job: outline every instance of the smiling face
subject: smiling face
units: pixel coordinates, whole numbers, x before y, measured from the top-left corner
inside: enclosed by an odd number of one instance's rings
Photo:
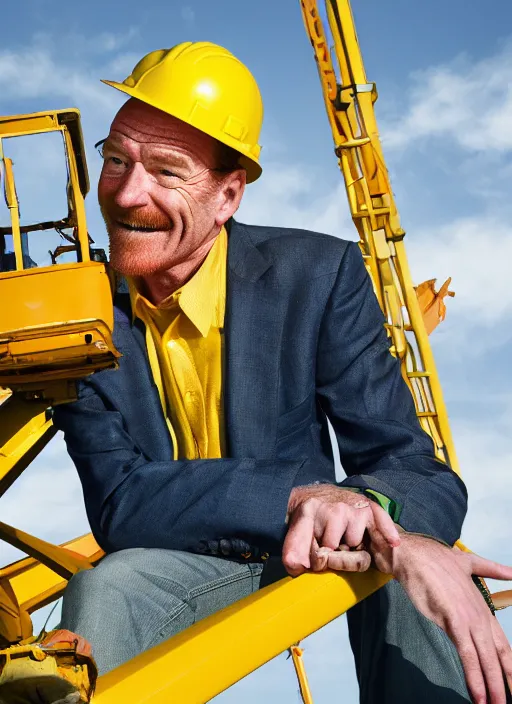
[[[179,120],[135,99],[130,99],[121,109],[115,118],[103,149],[104,163],[98,186],[98,197],[110,240],[110,261],[114,269],[125,275],[145,277],[170,270],[200,257],[203,249],[206,253],[223,224],[236,212],[245,187],[245,171],[241,168],[225,170],[220,167],[225,151],[216,140]]]

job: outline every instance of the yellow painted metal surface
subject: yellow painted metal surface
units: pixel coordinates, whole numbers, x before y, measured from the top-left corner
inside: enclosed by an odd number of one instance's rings
[[[0,275],[0,282],[3,300],[8,301],[8,305],[3,305],[0,309],[0,340],[6,338],[15,331],[49,326],[57,323],[61,325],[80,320],[100,320],[111,329],[113,325],[113,312],[111,290],[104,263],[89,262],[85,264],[77,263],[64,264],[54,267],[47,267],[32,269],[21,272],[7,272]]]
[[[445,405],[420,306],[410,274],[403,240],[405,233],[401,225],[382,151],[374,109],[378,94],[374,83],[368,82],[357,38],[349,0],[326,0],[327,17],[334,44],[334,59],[331,54],[329,43],[319,10],[319,0],[301,0],[304,23],[312,44],[322,86],[325,105],[346,190],[351,214],[360,237],[360,246],[378,298],[387,320],[387,327],[393,343],[392,352],[401,359],[404,377],[413,393],[420,423],[433,439],[438,458],[449,461],[455,471],[459,471]]]
[[[0,496],[3,494],[40,451],[55,435],[55,431],[51,423],[46,404],[34,402],[30,403],[23,399],[9,393],[1,392],[3,401],[0,405]]]
[[[290,649],[290,651],[298,680],[300,693],[304,704],[313,704],[313,700],[306,673],[303,657],[303,649],[297,645],[293,645]]]
[[[5,198],[7,206],[9,210],[14,247],[16,264],[17,268],[21,268],[23,260],[20,233],[20,219],[19,206],[14,182],[13,167],[12,159],[4,158],[5,192]],[[2,156],[0,148],[0,158]],[[10,300],[6,298],[5,301]]]
[[[53,404],[74,399],[73,385],[65,382],[86,376],[96,370],[115,366],[119,355],[112,344],[113,315],[112,298],[109,278],[104,264],[91,261],[84,202],[89,185],[79,113],[76,109],[0,118],[0,156],[3,166],[5,196],[11,219],[11,227],[0,227],[0,238],[12,235],[16,265],[16,271],[0,271],[0,293],[6,304],[0,307],[0,385],[32,398],[43,399]],[[67,190],[68,213],[61,220],[20,226],[19,207],[12,161],[4,153],[2,140],[49,132],[60,132],[64,141],[68,175]],[[42,230],[54,230],[70,244],[58,247],[52,254],[53,266],[25,268],[22,235]],[[75,251],[77,264],[58,264],[59,253]]]
[[[21,608],[30,613],[59,597],[67,584],[67,580],[61,577],[54,571],[33,558],[26,558],[0,569],[0,579],[8,579]],[[90,533],[67,543],[62,546],[69,552],[85,558],[88,563],[94,564],[98,562],[104,554]]]
[[[70,151],[70,156],[74,162],[76,169],[75,173],[78,179],[80,193],[84,199],[89,190],[89,180],[85,157],[85,150],[80,120],[80,111],[74,108],[50,111],[11,116],[0,116],[0,139],[22,136],[32,134],[40,134],[48,132],[65,131],[69,134],[72,147]]]
[[[119,355],[113,345],[111,334],[113,327],[113,311],[110,284],[104,265],[95,261],[85,264],[71,264],[0,274],[0,287],[10,304],[0,309],[0,384],[21,391],[30,383],[35,390],[56,379],[69,379],[83,377],[97,369],[112,366]]]
[[[51,544],[27,533],[2,522],[0,522],[0,538],[14,547],[25,552],[32,557],[36,558],[40,563],[44,564],[57,574],[67,580],[80,571],[93,568],[91,562],[82,556],[65,548]]]
[[[306,574],[296,579],[286,578],[203,620],[164,643],[138,656],[126,664],[99,678],[94,704],[118,704],[122,702],[161,704],[176,702],[183,704],[203,704],[269,660],[332,620],[389,581],[389,577],[371,569],[366,574],[347,574],[343,576],[334,573]]]

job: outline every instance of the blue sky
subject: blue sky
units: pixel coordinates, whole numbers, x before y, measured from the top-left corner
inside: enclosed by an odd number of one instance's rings
[[[378,82],[377,116],[404,228],[412,272],[416,283],[432,277],[452,277],[456,298],[450,299],[447,320],[431,337],[447,403],[460,462],[470,493],[470,509],[463,536],[472,549],[511,565],[510,516],[512,485],[512,377],[509,369],[512,311],[509,277],[512,248],[510,180],[512,173],[512,6],[507,0],[411,2],[407,0],[354,0],[354,13],[369,80]],[[0,50],[0,109],[3,115],[74,106],[81,109],[92,183],[96,183],[100,162],[91,145],[104,136],[122,98],[99,82],[99,78],[123,79],[143,53],[187,40],[208,40],[223,44],[248,64],[260,84],[266,108],[262,158],[265,176],[248,189],[238,218],[247,222],[305,227],[355,239],[338,171],[313,58],[303,27],[298,0],[243,2],[233,0],[135,3],[131,0],[61,4],[50,0],[26,0],[2,9],[3,40]],[[1,501],[2,519],[49,539],[63,540],[86,529],[79,485],[60,442],[53,443]],[[316,703],[332,702],[334,692],[347,703],[357,698],[343,618],[306,640],[306,659]],[[55,184],[61,182],[53,145],[41,143],[36,151],[18,152],[17,171],[24,173],[29,202],[24,203],[24,218],[41,217],[44,211],[61,212]],[[219,697],[218,702],[298,702],[290,665],[281,657]],[[104,230],[92,187],[88,210],[90,232],[97,242],[105,244]],[[512,615],[505,613],[501,620],[512,639]],[[2,562],[13,558],[15,550],[1,548]]]

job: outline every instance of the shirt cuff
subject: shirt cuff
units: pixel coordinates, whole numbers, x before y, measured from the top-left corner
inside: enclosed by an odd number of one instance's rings
[[[364,495],[370,500],[376,503],[385,510],[395,523],[398,523],[401,511],[401,506],[394,501],[383,494],[372,489],[367,489],[356,487],[342,486],[343,489]]]

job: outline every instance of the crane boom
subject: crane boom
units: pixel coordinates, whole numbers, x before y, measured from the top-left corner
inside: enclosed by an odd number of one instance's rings
[[[387,321],[387,326],[392,342],[391,352],[401,359],[404,377],[413,393],[420,423],[433,439],[438,458],[449,463],[455,471],[459,470],[442,392],[419,300],[411,279],[404,243],[405,232],[401,225],[384,158],[375,115],[374,106],[378,96],[375,83],[368,83],[357,37],[349,0],[326,0],[327,22],[332,38],[336,64],[332,57],[327,32],[321,17],[318,0],[301,0],[303,19],[316,59],[326,109],[335,145],[335,151],[344,180],[351,214],[359,235],[359,244],[378,299]],[[431,299],[428,303],[442,303]],[[430,320],[432,306],[428,306]],[[448,294],[446,286],[442,293]],[[425,285],[420,292],[425,293]]]

